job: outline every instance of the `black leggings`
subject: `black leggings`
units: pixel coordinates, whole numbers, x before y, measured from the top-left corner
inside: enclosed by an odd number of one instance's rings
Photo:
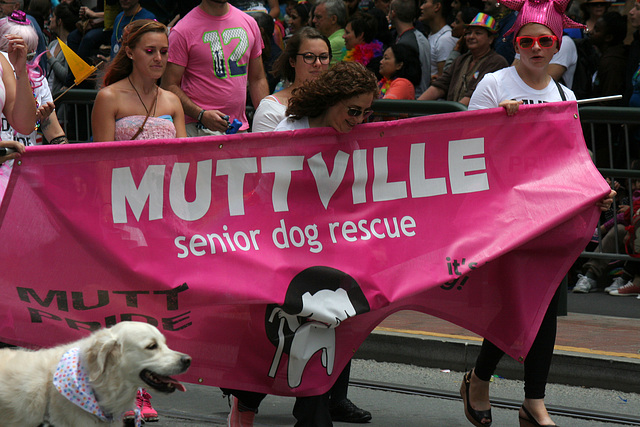
[[[524,362],[524,384],[525,398],[532,399],[542,399],[545,395],[545,390],[556,338],[557,316],[559,293],[559,288],[551,301],[536,337]],[[476,362],[474,371],[477,377],[484,381],[489,381],[496,369],[497,365],[504,354],[496,345],[485,339],[482,344],[481,350]]]

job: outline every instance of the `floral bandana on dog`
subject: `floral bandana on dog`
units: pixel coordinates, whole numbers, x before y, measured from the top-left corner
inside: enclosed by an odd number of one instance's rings
[[[84,366],[80,363],[79,348],[72,348],[65,353],[61,358],[53,377],[53,384],[60,393],[71,402],[88,412],[106,422],[113,422],[113,416],[105,414],[101,409],[89,382],[88,375]],[[135,423],[136,427],[141,427],[141,411],[136,407],[135,416]]]

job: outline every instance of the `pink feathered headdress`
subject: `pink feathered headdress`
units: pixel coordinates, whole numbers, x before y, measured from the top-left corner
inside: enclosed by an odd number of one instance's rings
[[[563,28],[585,28],[585,26],[572,20],[564,14],[570,0],[500,0],[500,3],[513,10],[519,12],[516,20],[511,29],[504,35],[512,33],[516,36],[521,28],[525,25],[531,23],[536,23],[544,25],[550,29],[558,39],[558,47],[560,46],[563,32]]]

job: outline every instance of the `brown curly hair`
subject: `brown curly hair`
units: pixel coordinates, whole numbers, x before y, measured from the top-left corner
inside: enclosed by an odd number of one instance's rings
[[[143,35],[149,32],[156,32],[163,33],[168,36],[168,31],[166,26],[158,21],[146,19],[142,19],[133,21],[124,28],[122,39],[121,47],[115,57],[112,61],[104,77],[104,86],[107,86],[125,78],[130,75],[133,70],[133,61],[127,56],[125,47],[135,48],[138,42]]]
[[[378,91],[378,83],[374,74],[358,62],[339,62],[314,80],[308,81],[298,88],[294,89],[290,98],[286,114],[298,119],[306,116],[311,117],[318,117],[328,109],[339,102],[361,95],[371,93],[377,99]]]

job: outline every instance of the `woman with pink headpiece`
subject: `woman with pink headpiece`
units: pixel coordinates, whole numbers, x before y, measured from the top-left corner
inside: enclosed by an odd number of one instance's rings
[[[28,133],[34,128],[36,121],[36,104],[33,98],[26,65],[28,50],[26,43],[20,35],[9,34],[5,36],[7,43],[8,62],[4,56],[0,54],[0,108],[11,126],[20,132]],[[4,140],[0,142],[1,153],[0,158],[0,165],[6,161],[19,158],[24,152],[24,147],[20,142]],[[15,71],[12,73],[12,65]],[[6,149],[11,149],[8,153]]]
[[[503,107],[510,116],[516,113],[520,104],[555,102],[576,99],[572,91],[554,81],[548,73],[549,63],[561,44],[563,28],[584,27],[563,15],[570,0],[501,0],[502,4],[513,10],[520,11],[510,32],[515,34],[515,51],[520,54],[520,62],[516,65],[486,75],[478,85],[470,100],[469,110],[477,109]],[[535,340],[524,362],[525,399],[519,411],[520,426],[554,426],[545,406],[544,399],[546,384],[555,342],[558,295],[557,291],[548,308]],[[464,376],[460,392],[463,399],[465,416],[473,425],[486,427],[492,424],[491,407],[489,397],[489,382],[504,352],[485,339],[473,370]],[[600,208],[605,211],[611,204],[615,191],[598,202]]]

